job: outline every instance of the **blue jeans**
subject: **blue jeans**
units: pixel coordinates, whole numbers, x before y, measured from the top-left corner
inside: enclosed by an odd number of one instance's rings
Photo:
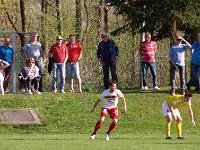
[[[144,87],[147,86],[147,71],[149,67],[150,69],[150,71],[152,75],[153,83],[153,87],[157,86],[158,85],[157,82],[156,67],[156,63],[154,62],[142,62],[142,71],[143,85]]]
[[[53,68],[53,90],[57,90],[57,85],[58,71],[59,69],[60,75],[60,90],[64,90],[65,82],[65,63],[54,63]]]
[[[193,64],[191,64],[191,77],[188,83],[187,82],[187,86],[192,87],[190,86],[195,85],[195,89],[198,90],[200,90],[200,84],[199,80],[200,74],[200,66]]]
[[[103,78],[105,90],[106,89],[110,88],[109,87],[109,68],[110,68],[112,79],[112,81],[116,81],[118,84],[118,81],[116,71],[116,64],[108,63],[107,63],[101,68],[103,68],[103,72],[104,78]]]

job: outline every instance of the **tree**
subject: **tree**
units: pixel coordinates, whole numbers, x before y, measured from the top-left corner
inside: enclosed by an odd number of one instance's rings
[[[42,36],[41,40],[42,38],[41,42],[43,47],[44,52],[47,53],[47,44],[48,46],[47,37],[46,31],[47,21],[46,17],[48,10],[48,0],[42,0],[41,3],[41,13],[42,11],[41,22]]]
[[[175,0],[177,1],[171,0],[143,0],[105,0],[110,6],[114,6],[117,14],[120,14],[127,17],[125,19],[127,23],[123,26],[115,30],[112,34],[117,34],[122,31],[126,31],[131,29],[133,33],[148,31],[153,33],[155,39],[162,39],[167,37],[171,37],[171,44],[174,40],[176,35],[177,30],[185,32],[186,30],[190,30],[197,29],[200,27],[199,17],[200,13],[200,0]],[[142,26],[143,21],[145,21],[145,25]]]
[[[57,17],[57,26],[58,32],[62,37],[63,33],[63,30],[62,17],[61,9],[60,0],[56,0],[56,4],[57,10],[56,9]]]
[[[82,0],[75,0],[76,10],[76,18],[75,31],[77,39],[79,42],[81,40],[82,26]]]

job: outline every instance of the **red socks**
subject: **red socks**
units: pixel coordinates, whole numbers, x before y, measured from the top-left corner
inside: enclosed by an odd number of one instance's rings
[[[117,123],[111,123],[108,131],[107,132],[108,134],[115,128],[116,124]]]
[[[96,134],[97,130],[101,127],[102,123],[102,121],[98,121],[96,124],[94,131],[92,135],[95,134]]]
[[[101,127],[102,123],[102,121],[98,121],[96,124],[94,131],[92,134],[92,135],[96,134],[97,130]],[[107,130],[108,135],[116,126],[116,123],[111,123],[108,131]]]

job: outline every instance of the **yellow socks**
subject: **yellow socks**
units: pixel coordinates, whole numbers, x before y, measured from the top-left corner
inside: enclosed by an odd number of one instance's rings
[[[170,137],[170,127],[171,123],[166,123],[166,137]]]
[[[176,124],[177,137],[182,137],[182,123],[180,122],[178,123],[177,121]]]

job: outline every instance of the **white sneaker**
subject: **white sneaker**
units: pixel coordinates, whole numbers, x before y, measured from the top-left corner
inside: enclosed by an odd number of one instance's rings
[[[159,90],[160,89],[157,85],[156,87],[155,85],[154,90]]]
[[[57,90],[54,90],[54,93],[57,93]]]
[[[30,89],[28,92],[29,95],[32,95],[32,93]]]
[[[90,139],[93,139],[91,140],[95,139],[95,136],[97,135],[94,134],[92,135],[91,135]]]
[[[144,90],[148,90],[148,87],[146,86],[143,87]]]
[[[38,94],[41,95],[41,92],[37,91]]]
[[[20,91],[21,93],[25,93],[26,91],[26,90],[22,88]]]
[[[65,93],[65,91],[63,90],[61,90],[61,93]]]
[[[105,139],[108,141],[109,139],[109,134],[107,132],[106,135]]]

